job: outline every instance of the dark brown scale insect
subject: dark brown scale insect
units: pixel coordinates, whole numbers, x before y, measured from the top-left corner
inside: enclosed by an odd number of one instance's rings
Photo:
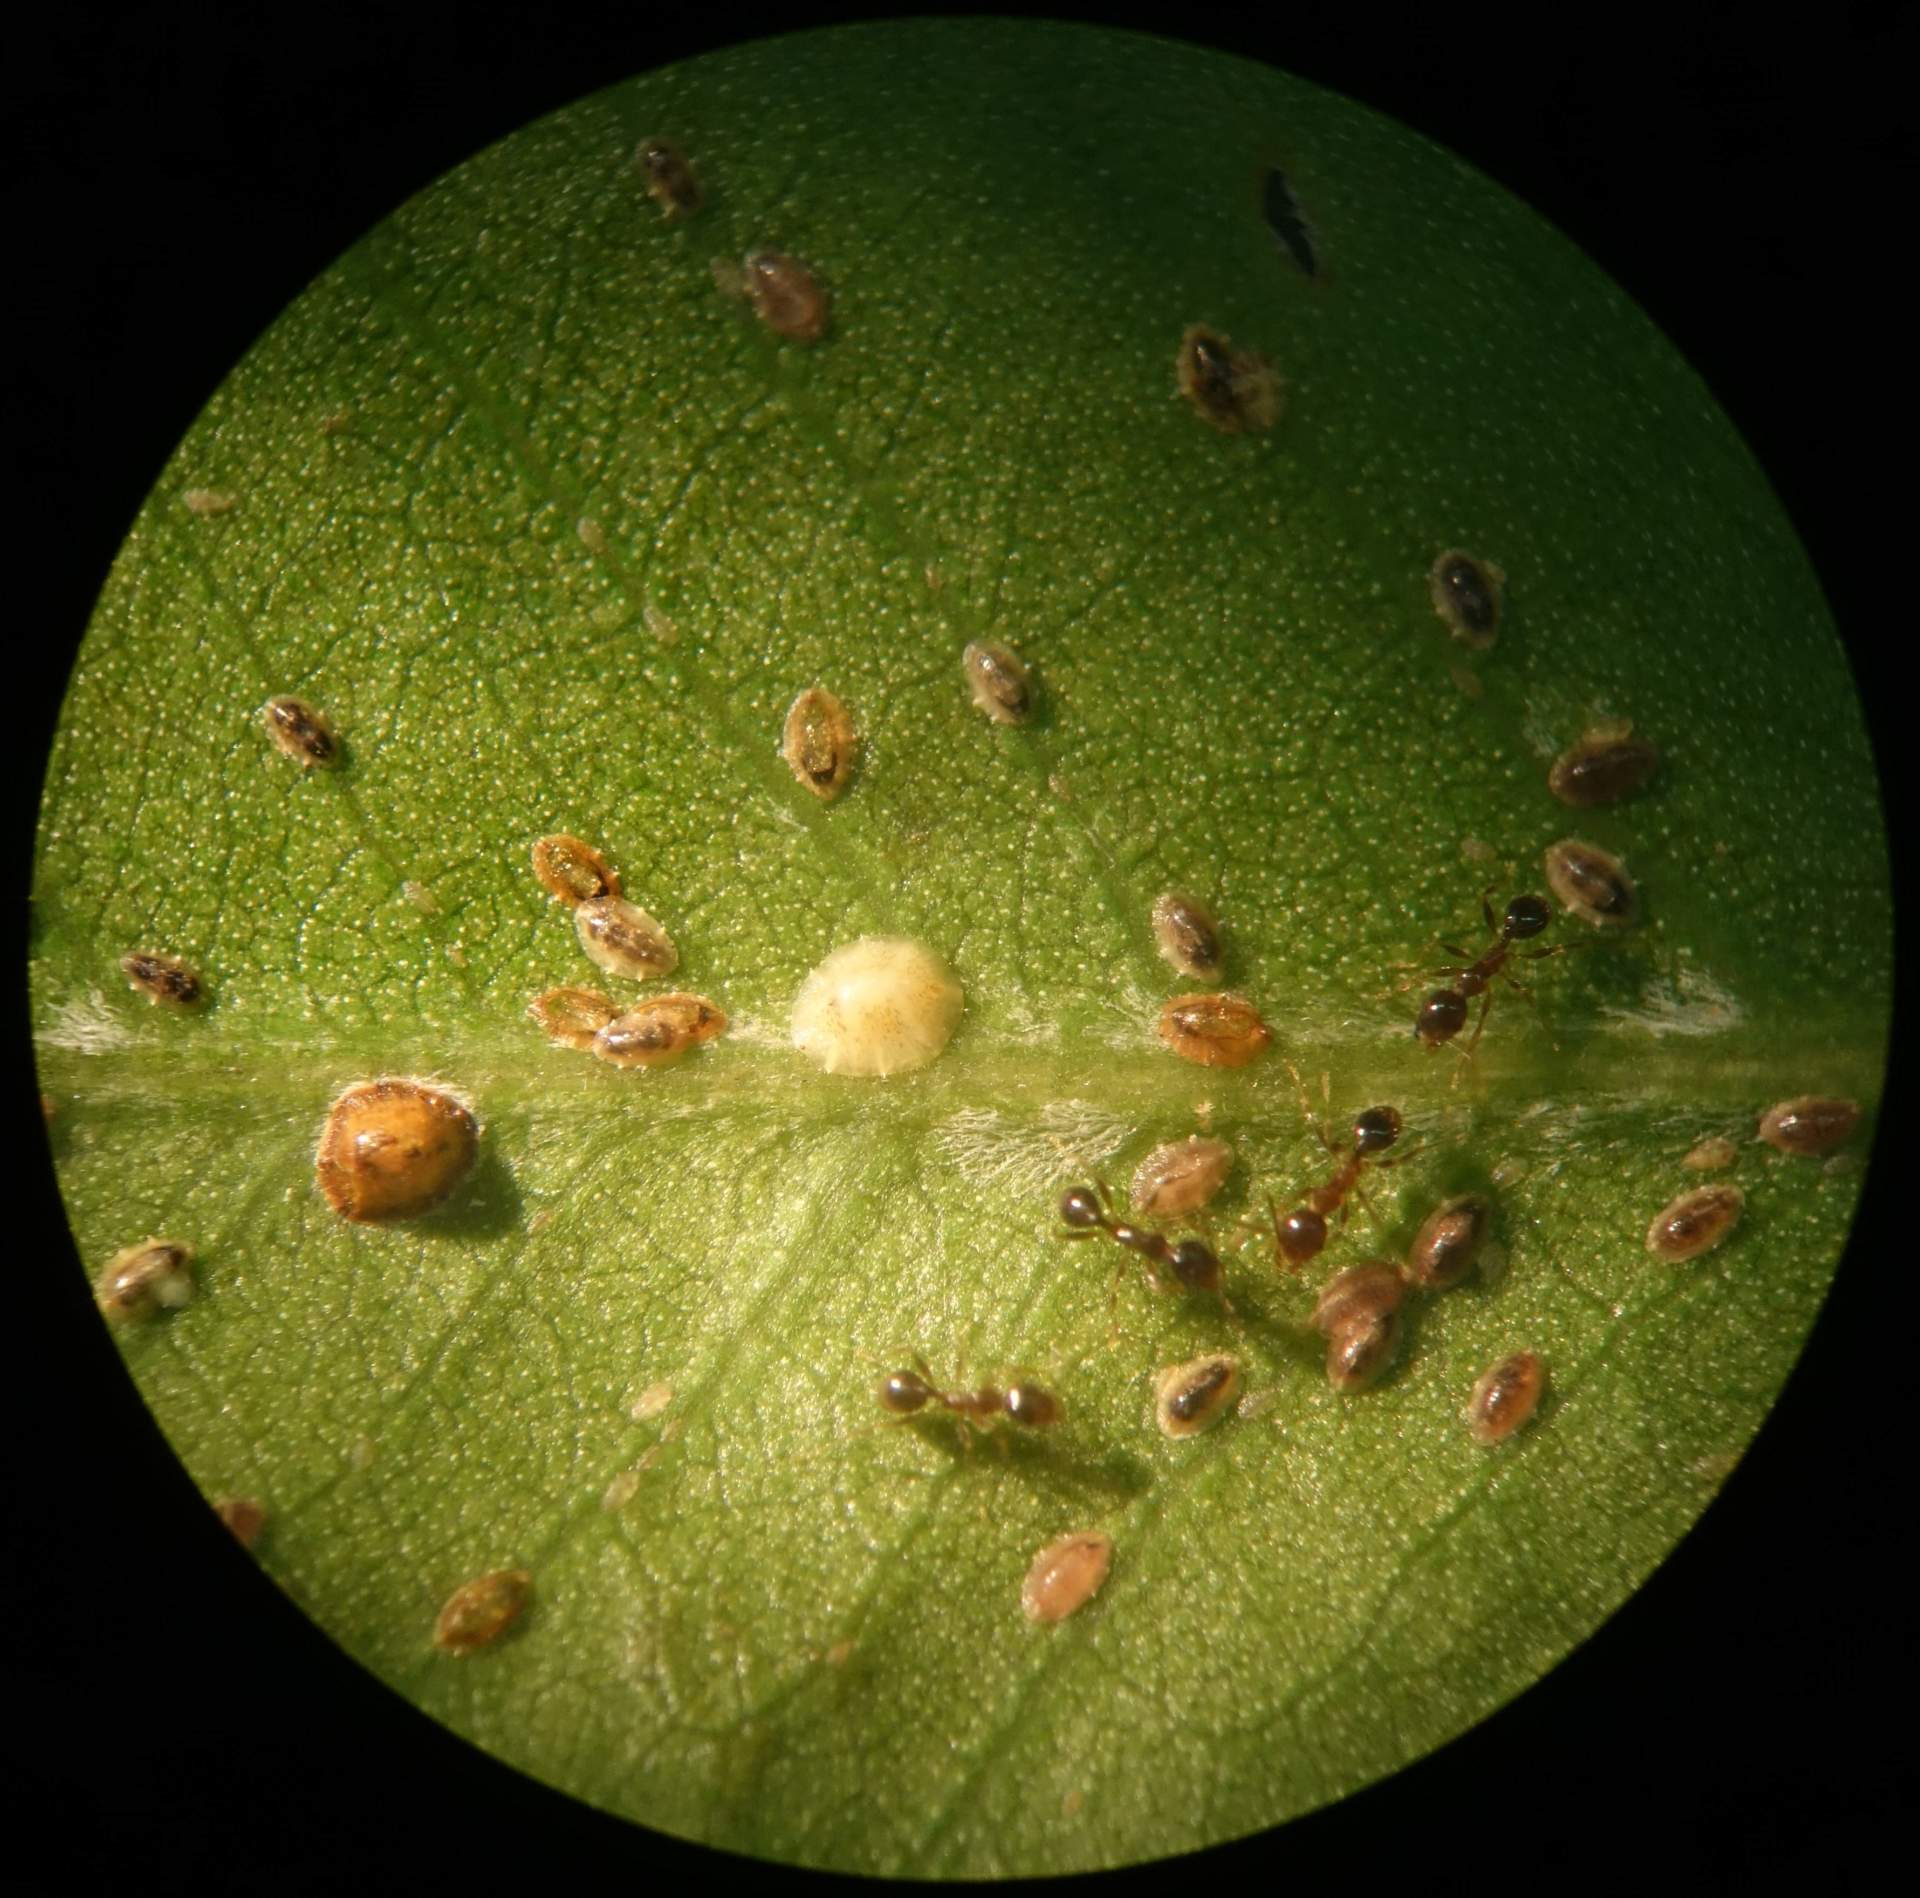
[[[1859,1104],[1848,1099],[1807,1096],[1778,1102],[1760,1118],[1758,1138],[1785,1154],[1803,1157],[1817,1157],[1827,1154],[1846,1140],[1862,1118]]]
[[[1473,650],[1486,650],[1496,642],[1499,630],[1505,574],[1500,569],[1460,549],[1449,549],[1436,557],[1429,574],[1430,595],[1436,611],[1456,640]]]
[[[1270,1043],[1272,1035],[1252,1004],[1240,996],[1224,993],[1198,993],[1172,998],[1162,1008],[1156,1027],[1161,1039],[1177,1056],[1199,1065],[1232,1069],[1250,1064]]]
[[[1211,1354],[1183,1364],[1166,1367],[1155,1379],[1155,1415],[1158,1428],[1171,1439],[1198,1435],[1222,1415],[1239,1392],[1239,1362],[1229,1354]]]
[[[1580,809],[1612,804],[1644,787],[1658,767],[1659,753],[1651,743],[1623,731],[1590,731],[1557,758],[1548,773],[1548,790],[1563,803]]]
[[[1441,1291],[1458,1285],[1473,1268],[1491,1227],[1491,1207],[1484,1197],[1470,1192],[1447,1199],[1429,1215],[1413,1238],[1402,1273],[1410,1285],[1425,1291]]]
[[[1064,1416],[1064,1405],[1057,1396],[1032,1380],[1016,1382],[1004,1388],[988,1383],[971,1390],[944,1390],[938,1385],[924,1359],[915,1356],[912,1370],[896,1370],[882,1380],[877,1393],[882,1407],[895,1416],[908,1416],[924,1411],[929,1405],[940,1407],[981,1429],[1001,1418],[1027,1429],[1048,1429],[1058,1424]]]
[[[1544,853],[1543,864],[1547,882],[1557,900],[1569,911],[1597,928],[1621,927],[1633,921],[1637,910],[1637,890],[1619,857],[1581,840],[1569,838],[1555,843]]]
[[[666,138],[653,138],[642,142],[636,153],[636,160],[646,180],[646,192],[660,205],[663,218],[669,221],[690,215],[699,209],[703,195],[697,179],[684,155],[676,144]]]
[[[1473,1386],[1466,1413],[1469,1432],[1477,1443],[1490,1446],[1505,1440],[1524,1426],[1533,1415],[1546,1388],[1546,1366],[1538,1354],[1523,1350],[1502,1360],[1485,1371]]]
[[[1173,1243],[1155,1229],[1124,1221],[1114,1214],[1111,1194],[1102,1182],[1093,1187],[1077,1186],[1067,1189],[1059,1202],[1059,1214],[1068,1230],[1060,1236],[1077,1241],[1103,1234],[1145,1261],[1148,1280],[1154,1291],[1167,1292],[1180,1289],[1208,1291],[1219,1297],[1224,1310],[1232,1311],[1224,1292],[1222,1268],[1215,1253],[1205,1242],[1192,1236]]]
[[[780,336],[805,345],[822,339],[828,329],[830,306],[828,293],[804,263],[783,252],[762,248],[747,254],[742,263],[742,290],[760,320]]]
[[[1203,979],[1217,978],[1222,968],[1222,952],[1217,923],[1205,907],[1193,899],[1177,892],[1166,892],[1156,900],[1150,914],[1157,947],[1161,957],[1182,974]]]
[[[308,703],[296,697],[282,696],[270,699],[262,710],[262,723],[276,748],[304,769],[333,764],[337,760],[339,747],[337,738],[325,717]]]
[[[1187,399],[1201,419],[1222,433],[1247,432],[1269,428],[1280,414],[1281,383],[1270,362],[1256,351],[1233,348],[1229,337],[1197,323],[1183,331],[1176,359],[1177,392]]]
[[[134,952],[123,957],[119,965],[133,990],[145,995],[150,1003],[176,1010],[190,1009],[203,998],[203,983],[198,973],[178,958],[147,952]]]
[[[1383,1261],[1370,1261],[1344,1269],[1323,1288],[1310,1322],[1327,1338],[1326,1371],[1330,1386],[1342,1392],[1359,1391],[1376,1382],[1391,1362],[1399,1343],[1401,1310],[1407,1291],[1399,1271]]]
[[[1439,971],[1452,977],[1452,984],[1429,995],[1416,1018],[1414,1033],[1423,1045],[1434,1049],[1451,1040],[1465,1024],[1472,998],[1482,998],[1477,1023],[1465,1052],[1470,1054],[1480,1038],[1491,1003],[1493,979],[1501,975],[1520,994],[1530,993],[1505,967],[1517,942],[1536,936],[1551,924],[1553,914],[1546,900],[1535,895],[1520,895],[1510,902],[1503,917],[1496,922],[1489,900],[1491,889],[1482,894],[1482,913],[1493,942],[1476,960],[1451,942],[1440,945],[1462,959],[1462,963]],[[1572,945],[1563,944],[1524,952],[1529,959],[1542,959],[1566,952]]]
[[[1646,1236],[1647,1250],[1664,1260],[1675,1263],[1688,1261],[1719,1245],[1738,1222],[1744,1207],[1744,1194],[1735,1186],[1721,1183],[1693,1189],[1675,1198],[1654,1217]]]
[[[1316,1256],[1327,1242],[1329,1217],[1341,1213],[1365,1169],[1396,1143],[1404,1125],[1397,1109],[1383,1105],[1364,1110],[1353,1122],[1351,1150],[1341,1158],[1334,1172],[1323,1185],[1308,1190],[1300,1204],[1283,1218],[1275,1201],[1268,1200],[1278,1258],[1294,1270]]]

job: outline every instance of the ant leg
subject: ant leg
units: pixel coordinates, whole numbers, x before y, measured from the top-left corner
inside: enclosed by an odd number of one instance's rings
[[[1489,934],[1496,936],[1500,933],[1500,924],[1496,919],[1490,903],[1491,894],[1499,887],[1498,883],[1489,885],[1482,893],[1480,900],[1483,916]]]
[[[1483,994],[1481,1007],[1472,1036],[1463,1051],[1464,1055],[1470,1059],[1483,1031],[1490,1007],[1492,996],[1492,990],[1490,986]]]

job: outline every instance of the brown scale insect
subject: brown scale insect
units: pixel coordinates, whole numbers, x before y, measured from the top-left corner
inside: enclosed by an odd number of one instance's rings
[[[108,1261],[95,1282],[96,1303],[110,1321],[118,1323],[145,1316],[157,1309],[176,1310],[190,1301],[194,1287],[188,1267],[193,1255],[191,1247],[169,1239],[152,1237],[118,1251]]]
[[[600,852],[576,836],[557,832],[534,841],[531,855],[533,874],[553,898],[571,907],[600,898],[619,898],[622,893],[619,876],[607,863]]]
[[[1113,1212],[1112,1197],[1104,1183],[1096,1182],[1095,1187],[1075,1186],[1065,1190],[1059,1203],[1059,1216],[1068,1229],[1061,1236],[1074,1241],[1104,1235],[1144,1260],[1149,1284],[1159,1293],[1180,1289],[1208,1291],[1219,1297],[1224,1309],[1232,1313],[1223,1288],[1223,1273],[1216,1253],[1203,1241],[1192,1236],[1173,1243],[1161,1232],[1120,1219]],[[1114,1290],[1117,1297],[1119,1274],[1117,1269]]]
[[[230,1497],[213,1503],[214,1513],[243,1547],[251,1549],[266,1523],[266,1510],[258,1500],[246,1497]]]
[[[1628,729],[1600,728],[1589,731],[1555,760],[1548,773],[1548,789],[1560,802],[1576,808],[1590,808],[1615,803],[1644,787],[1659,765],[1659,752],[1648,740],[1633,737]]]
[[[453,1591],[439,1612],[433,1632],[433,1644],[443,1652],[458,1657],[469,1656],[499,1640],[520,1617],[531,1602],[533,1587],[531,1574],[522,1568],[492,1572],[467,1581]]]
[[[408,1079],[384,1078],[350,1085],[334,1100],[322,1131],[315,1159],[316,1183],[335,1212],[351,1222],[372,1223],[413,1218],[432,1209],[448,1197],[471,1169],[477,1154],[480,1129],[471,1111],[451,1094]]]
[[[1570,838],[1552,844],[1544,854],[1543,865],[1548,886],[1565,909],[1597,928],[1620,928],[1633,921],[1638,908],[1637,890],[1619,857],[1582,840]]]
[[[1782,1101],[1769,1108],[1759,1122],[1757,1138],[1784,1154],[1802,1157],[1821,1157],[1847,1140],[1862,1116],[1859,1103],[1843,1098],[1805,1096]]]
[[[781,755],[801,785],[825,802],[836,798],[851,776],[859,739],[851,717],[841,699],[821,686],[814,686],[800,693],[789,708],[783,728]]]
[[[1191,1134],[1185,1140],[1166,1142],[1155,1147],[1141,1160],[1131,1180],[1130,1197],[1135,1212],[1145,1217],[1170,1217],[1192,1212],[1206,1205],[1220,1189],[1233,1165],[1233,1148],[1221,1139]]]
[[[1170,891],[1155,899],[1150,918],[1158,952],[1173,968],[1185,975],[1201,979],[1217,979],[1222,969],[1223,957],[1217,922],[1206,908],[1191,897]]]
[[[1157,1021],[1158,1036],[1178,1056],[1197,1065],[1233,1069],[1249,1065],[1271,1042],[1271,1033],[1252,1004],[1242,997],[1228,993],[1196,993],[1173,998],[1164,1004]]]
[[[1043,1547],[1034,1556],[1021,1586],[1021,1607],[1027,1618],[1041,1625],[1057,1624],[1083,1607],[1102,1586],[1110,1573],[1114,1549],[1112,1538],[1097,1530],[1066,1533]]]
[[[962,667],[974,705],[993,722],[1005,724],[1025,723],[1033,710],[1033,692],[1030,671],[1023,661],[1005,645],[994,641],[969,642],[962,652]]]
[[[267,702],[262,711],[262,724],[278,751],[305,769],[335,764],[339,754],[339,742],[327,719],[307,702],[292,696],[277,696]]]
[[[1476,960],[1456,944],[1441,944],[1463,962],[1440,971],[1453,979],[1451,985],[1430,993],[1417,1015],[1413,1032],[1425,1047],[1436,1048],[1453,1039],[1466,1023],[1472,997],[1482,998],[1473,1034],[1464,1052],[1471,1054],[1483,1031],[1491,1003],[1493,978],[1500,976],[1520,994],[1531,994],[1505,967],[1518,942],[1537,935],[1551,924],[1553,912],[1542,897],[1526,894],[1515,897],[1497,922],[1490,904],[1491,887],[1482,894],[1481,906],[1492,943]],[[1560,944],[1522,952],[1535,961],[1564,953],[1576,945]]]
[[[1424,1291],[1442,1291],[1458,1285],[1474,1267],[1491,1227],[1491,1205],[1482,1195],[1469,1193],[1449,1197],[1422,1222],[1409,1249],[1402,1273],[1409,1285]]]
[[[202,980],[197,971],[176,957],[147,952],[133,952],[121,958],[119,966],[134,991],[144,995],[150,1003],[179,1011],[190,1009],[202,1000],[204,991]]]
[[[1035,1381],[1022,1380],[1003,1388],[988,1382],[973,1389],[946,1390],[939,1386],[924,1359],[915,1355],[912,1368],[893,1371],[881,1381],[877,1393],[880,1405],[892,1415],[906,1417],[936,1405],[979,1429],[1001,1419],[1027,1429],[1047,1429],[1055,1426],[1065,1417],[1063,1401]]]
[[[646,180],[646,192],[661,208],[663,219],[669,221],[691,215],[701,207],[703,195],[696,176],[679,146],[667,138],[652,138],[642,141],[634,156]]]
[[[1177,394],[1188,401],[1198,416],[1218,431],[1229,433],[1263,430],[1271,426],[1280,414],[1282,385],[1269,360],[1254,350],[1233,348],[1229,336],[1196,323],[1183,331],[1176,357]]]
[[[1467,1427],[1476,1442],[1490,1447],[1512,1436],[1532,1418],[1547,1385],[1545,1362],[1532,1351],[1521,1351],[1505,1358],[1484,1371],[1474,1385],[1466,1409]]]
[[[583,1052],[592,1052],[596,1035],[622,1011],[600,991],[577,987],[556,987],[533,999],[526,1012],[555,1043]]]
[[[1327,1239],[1329,1215],[1344,1215],[1347,1199],[1353,1194],[1366,1167],[1374,1163],[1398,1141],[1404,1125],[1399,1111],[1383,1104],[1362,1111],[1353,1121],[1351,1150],[1342,1157],[1327,1182],[1306,1192],[1301,1203],[1282,1219],[1274,1200],[1268,1199],[1278,1259],[1296,1270],[1323,1250]],[[1322,1140],[1334,1151],[1323,1132]]]
[[[1472,650],[1483,651],[1493,646],[1498,637],[1506,575],[1501,569],[1456,547],[1438,554],[1429,572],[1429,590],[1434,609],[1457,641]]]
[[[1646,1233],[1647,1250],[1662,1260],[1677,1263],[1692,1260],[1719,1245],[1739,1222],[1744,1206],[1744,1193],[1732,1184],[1718,1183],[1688,1190],[1671,1201],[1656,1214]]]
[[[1383,1261],[1369,1261],[1345,1269],[1324,1286],[1309,1322],[1327,1338],[1326,1373],[1331,1387],[1342,1392],[1360,1391],[1377,1381],[1390,1364],[1399,1344],[1401,1311],[1407,1288],[1397,1268]]]
[[[662,926],[638,906],[621,897],[609,895],[581,901],[574,909],[575,932],[585,953],[605,974],[638,981],[663,978],[677,966],[677,950]]]
[[[650,1068],[673,1064],[695,1047],[718,1037],[728,1025],[724,1013],[705,998],[685,992],[655,997],[605,1022],[591,1038],[590,1051],[602,1060],[622,1068]]]
[[[826,335],[830,314],[830,296],[806,264],[786,253],[762,247],[745,255],[736,278],[727,266],[716,266],[716,280],[732,280],[762,322],[779,336],[804,345],[811,345]]]

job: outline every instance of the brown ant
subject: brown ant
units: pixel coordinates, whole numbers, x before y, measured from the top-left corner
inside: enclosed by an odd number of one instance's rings
[[[1049,1428],[1062,1421],[1064,1406],[1058,1397],[1035,1382],[1017,1382],[1004,1389],[986,1383],[976,1389],[948,1391],[939,1387],[923,1357],[915,1356],[912,1370],[896,1370],[883,1378],[877,1393],[882,1407],[895,1416],[911,1416],[935,1404],[982,1429],[999,1417],[1029,1429]]]
[[[1475,960],[1456,944],[1441,944],[1462,961],[1439,972],[1453,978],[1453,986],[1434,991],[1421,1006],[1413,1031],[1422,1044],[1433,1049],[1453,1039],[1466,1024],[1471,998],[1482,998],[1475,1029],[1463,1052],[1470,1055],[1480,1038],[1491,1004],[1493,978],[1500,974],[1521,995],[1532,994],[1505,967],[1517,942],[1536,936],[1551,924],[1553,912],[1544,898],[1527,893],[1515,897],[1497,922],[1489,900],[1493,885],[1481,896],[1481,908],[1493,943]],[[1542,959],[1562,953],[1577,945],[1564,943],[1523,952],[1530,959]]]
[[[1149,1284],[1162,1293],[1179,1288],[1212,1292],[1219,1297],[1223,1308],[1231,1317],[1232,1309],[1224,1291],[1222,1267],[1212,1248],[1195,1236],[1171,1243],[1160,1231],[1123,1220],[1114,1214],[1112,1196],[1104,1182],[1096,1182],[1097,1189],[1083,1186],[1069,1187],[1059,1202],[1059,1216],[1069,1229],[1060,1236],[1077,1241],[1103,1233],[1121,1246],[1144,1257]]]
[[[1277,1252],[1290,1268],[1297,1268],[1319,1254],[1327,1240],[1329,1215],[1344,1214],[1345,1202],[1355,1190],[1364,1168],[1393,1146],[1402,1132],[1403,1120],[1397,1109],[1383,1104],[1363,1110],[1352,1123],[1352,1150],[1345,1154],[1326,1183],[1308,1190],[1300,1204],[1282,1218],[1273,1199],[1269,1203]]]

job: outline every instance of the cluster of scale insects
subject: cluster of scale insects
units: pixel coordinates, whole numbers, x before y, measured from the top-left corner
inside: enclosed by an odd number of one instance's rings
[[[472,1168],[483,1131],[470,1103],[451,1088],[398,1076],[350,1084],[335,1099],[315,1147],[315,1186],[342,1220],[375,1225],[421,1218],[452,1196]],[[793,1013],[793,1045],[831,1074],[884,1076],[921,1066],[943,1050],[965,1007],[960,984],[933,950],[903,938],[862,938],[828,955],[803,985]],[[1154,1147],[1133,1175],[1128,1213],[1101,1179],[1069,1186],[1057,1200],[1060,1238],[1115,1247],[1114,1306],[1130,1262],[1160,1294],[1205,1293],[1237,1327],[1219,1248],[1210,1238],[1168,1225],[1204,1215],[1235,1163],[1227,1141],[1198,1133]],[[1490,1193],[1471,1190],[1432,1206],[1401,1256],[1346,1263],[1321,1285],[1303,1325],[1323,1340],[1326,1382],[1342,1395],[1372,1388],[1393,1368],[1409,1303],[1461,1285],[1488,1247],[1496,1213]],[[1209,904],[1188,890],[1166,890],[1143,921],[1155,951],[1179,976],[1204,986],[1166,999],[1151,1027],[1174,1057],[1201,1067],[1234,1071],[1260,1060],[1274,1037],[1253,1001],[1223,989],[1228,942]],[[527,1012],[552,1042],[616,1069],[667,1068],[725,1032],[728,1017],[709,997],[681,990],[617,1002],[599,989],[564,984],[535,995]],[[570,913],[578,949],[612,982],[653,985],[675,971],[680,953],[665,927],[629,897],[602,851],[568,832],[535,841],[531,869],[542,888]],[[1548,900],[1523,891],[1496,916],[1488,888],[1479,901],[1488,941],[1478,952],[1454,944],[1411,1025],[1420,1045],[1439,1050],[1473,1027],[1461,1051],[1471,1058],[1485,1033],[1497,986],[1528,994],[1513,966],[1558,957],[1581,943],[1526,947],[1554,922]],[[1317,1179],[1266,1206],[1274,1266],[1290,1281],[1325,1251],[1371,1172],[1397,1164],[1404,1116],[1384,1103],[1358,1112]],[[1191,323],[1174,347],[1174,395],[1222,436],[1259,434],[1281,421],[1286,387],[1266,355],[1203,323]],[[946,1386],[919,1356],[882,1378],[877,1400],[888,1417],[1046,1434],[1066,1418],[1064,1398],[1035,1377]],[[714,281],[783,342],[812,346],[829,335],[832,298],[810,264],[764,245],[712,266]],[[864,740],[853,713],[835,691],[814,683],[790,703],[776,751],[804,791],[830,805],[857,780]],[[1550,764],[1545,787],[1565,807],[1596,810],[1639,793],[1659,771],[1658,749],[1615,720],[1590,727]],[[1568,835],[1544,851],[1543,880],[1562,910],[1606,936],[1638,918],[1640,895],[1621,858],[1596,843]],[[1435,555],[1425,577],[1433,611],[1459,648],[1484,655],[1502,636],[1508,575],[1486,557],[1451,546]],[[152,1236],[115,1252],[96,1281],[98,1305],[116,1323],[181,1308],[193,1298],[192,1246]],[[1023,1613],[1044,1625],[1076,1612],[1105,1582],[1115,1551],[1104,1532],[1076,1529],[1036,1552],[1020,1590]],[[431,1635],[440,1652],[461,1657],[489,1647],[519,1621],[534,1598],[532,1574],[514,1566],[463,1581],[445,1601]],[[1153,1418],[1168,1439],[1194,1437],[1231,1413],[1242,1391],[1241,1357],[1213,1350],[1153,1374]],[[1477,1444],[1498,1445],[1528,1424],[1548,1387],[1544,1358],[1520,1348],[1486,1367],[1465,1397],[1464,1426]],[[1041,706],[1039,681],[1011,645],[985,636],[964,643],[958,665],[971,704],[995,726],[1028,726]],[[1739,1188],[1721,1181],[1682,1191],[1650,1221],[1645,1246],[1665,1262],[1692,1260],[1727,1238],[1744,1209]],[[261,707],[259,724],[275,750],[303,773],[338,771],[350,758],[330,716],[302,697],[278,694]],[[1785,1155],[1824,1156],[1849,1137],[1861,1112],[1853,1101],[1805,1095],[1768,1108],[1756,1136]],[[690,159],[672,139],[647,138],[634,155],[645,190],[671,224],[697,217],[708,196]],[[191,1016],[209,1001],[206,977],[179,955],[138,948],[119,962],[130,987],[160,1009]],[[1320,274],[1312,231],[1278,171],[1266,178],[1264,211],[1282,249],[1310,279]],[[233,1496],[214,1505],[233,1535],[251,1547],[267,1518],[259,1500]],[[1719,1135],[1701,1142],[1683,1162],[1692,1171],[1724,1171],[1737,1154]],[[199,520],[228,515],[237,497],[196,488],[182,498]],[[582,542],[604,552],[605,530],[582,521]],[[409,899],[431,914],[432,897],[409,883]]]

